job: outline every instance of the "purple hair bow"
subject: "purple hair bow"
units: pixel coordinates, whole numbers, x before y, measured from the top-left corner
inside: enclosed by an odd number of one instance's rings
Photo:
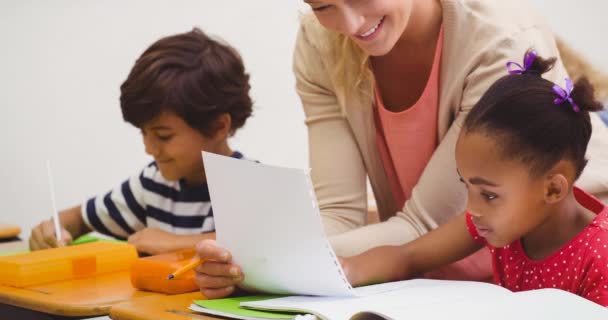
[[[554,100],[555,105],[560,105],[567,101],[569,102],[575,112],[579,112],[580,110],[579,106],[574,102],[571,96],[570,96],[573,90],[574,86],[572,80],[568,78],[565,78],[566,84],[566,89],[563,88],[556,84],[552,87],[553,91],[559,96]]]
[[[524,59],[524,64],[523,66],[513,61],[507,62],[506,66],[509,73],[510,74],[523,74],[528,71],[529,71],[533,64],[537,56],[537,52],[534,50],[527,52]]]

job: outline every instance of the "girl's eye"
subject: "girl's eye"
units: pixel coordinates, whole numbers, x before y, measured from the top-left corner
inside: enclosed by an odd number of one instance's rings
[[[489,201],[494,200],[499,196],[496,195],[491,193],[483,192],[481,194],[485,199]]]
[[[319,12],[324,11],[330,7],[330,5],[324,5],[319,7],[313,8],[311,9],[314,11]]]

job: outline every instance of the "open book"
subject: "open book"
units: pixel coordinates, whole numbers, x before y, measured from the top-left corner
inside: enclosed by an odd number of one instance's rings
[[[265,319],[292,319],[299,314],[312,314],[322,320],[343,320],[384,319],[388,320],[415,319],[477,319],[481,320],[534,319],[568,320],[575,319],[595,320],[608,319],[608,309],[571,293],[555,289],[544,289],[514,293],[504,288],[491,284],[480,282],[417,279],[397,282],[394,290],[368,295],[366,291],[379,291],[372,286],[353,289],[361,291],[359,297],[328,297],[294,296],[271,299],[267,297],[250,297],[238,303],[242,312],[257,311],[275,311],[279,313],[255,313],[243,315],[234,303],[231,310],[216,308],[218,301],[221,306],[222,300],[197,301],[189,308],[194,311],[224,316],[229,318],[258,320]],[[205,308],[205,302],[217,302],[210,308]]]

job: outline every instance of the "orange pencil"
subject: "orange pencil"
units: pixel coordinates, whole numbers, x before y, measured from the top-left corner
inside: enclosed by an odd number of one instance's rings
[[[198,265],[201,264],[202,260],[200,258],[196,257],[197,258],[192,259],[189,263],[182,267],[177,270],[168,276],[169,281],[170,280],[175,278],[193,269]]]

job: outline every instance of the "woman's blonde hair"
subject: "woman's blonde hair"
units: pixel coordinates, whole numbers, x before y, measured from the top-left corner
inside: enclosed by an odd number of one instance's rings
[[[353,41],[349,37],[336,33],[327,39],[332,42],[330,46],[333,50],[334,57],[336,62],[332,75],[333,81],[337,88],[345,92],[349,92],[353,89],[362,89],[363,92],[371,92],[363,86],[373,85],[374,81],[374,76],[369,64],[369,56]]]
[[[372,92],[362,86],[373,85],[374,81],[374,76],[369,64],[369,56],[355,43],[350,38],[335,32],[330,32],[330,36],[322,38],[329,42],[325,44],[333,53],[336,63],[333,67],[332,73],[332,80],[338,89],[351,94],[353,89],[362,89],[362,92]],[[608,76],[597,69],[581,55],[570,47],[562,40],[558,37],[557,45],[563,63],[570,77],[575,80],[585,75],[594,87],[597,99],[604,101],[608,99]]]
[[[562,61],[570,77],[575,80],[581,78],[583,75],[587,77],[595,89],[595,94],[596,98],[602,101],[606,101],[608,98],[608,75],[601,72],[587,61],[584,57],[569,46],[561,39],[557,37],[557,46],[561,56]]]
[[[373,76],[372,70],[369,66],[369,56],[355,43],[348,37],[338,32],[327,29],[320,24],[314,13],[310,12],[300,14],[301,25],[305,26],[315,39],[315,41],[322,53],[331,55],[334,63],[329,67],[330,75],[332,82],[337,89],[346,93],[353,93],[352,88],[360,88],[363,83],[372,84]]]

